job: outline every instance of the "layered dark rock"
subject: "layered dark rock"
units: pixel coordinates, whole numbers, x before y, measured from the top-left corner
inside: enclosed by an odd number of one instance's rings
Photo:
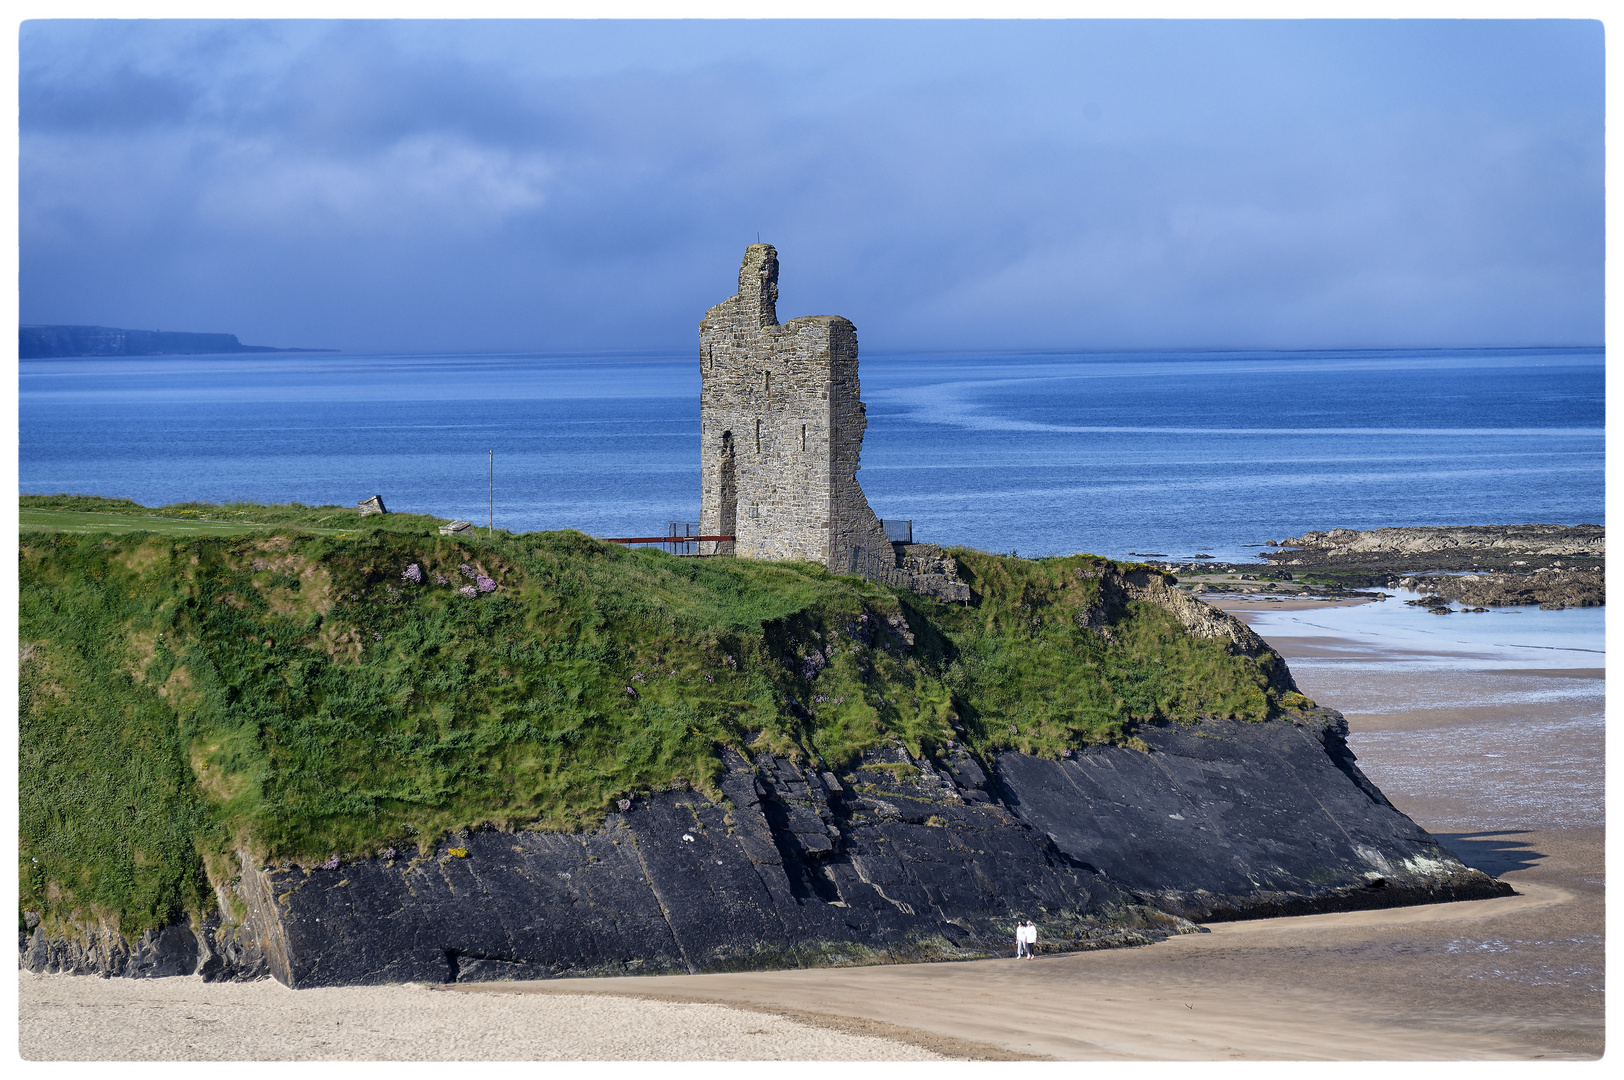
[[[70,932],[48,934],[31,911],[24,916],[29,928],[19,933],[19,961],[22,968],[35,972],[84,974],[111,977],[144,978],[200,974],[207,980],[248,981],[271,975],[266,949],[252,926],[226,923],[216,911],[203,920],[193,918],[145,932],[131,942],[115,929],[101,925],[83,925]]]
[[[927,763],[912,764],[901,747],[876,753],[845,781],[763,755],[753,765],[732,754],[719,803],[696,792],[670,792],[639,800],[588,835],[474,832],[424,858],[362,861],[331,870],[284,867],[263,874],[276,899],[288,962],[272,972],[290,986],[459,981],[611,974],[714,971],[976,957],[1007,951],[1015,918],[1036,918],[1054,948],[1147,942],[1192,926],[1144,905],[1062,854],[1048,838],[993,801],[962,796],[956,783]],[[919,769],[917,781],[896,778]]]
[[[1147,726],[1138,731],[1149,753],[1102,747],[1075,751],[1068,760],[1049,761],[1017,754],[999,755],[996,771],[1015,811],[1079,863],[1102,870],[1109,880],[1165,911],[1202,922],[1508,895],[1512,889],[1465,865],[1389,802],[1358,768],[1346,742],[1346,721],[1332,710],[1316,710],[1294,722],[1250,723],[1212,720],[1196,725]]]
[[[1015,919],[1033,919],[1046,951],[1138,944],[1197,929],[1185,919],[1214,920],[1504,895],[1510,888],[1464,865],[1387,801],[1353,764],[1340,715],[1324,710],[1292,720],[1142,727],[1145,749],[1097,746],[1055,762],[1009,752],[985,763],[955,746],[934,760],[916,759],[900,746],[874,752],[842,776],[762,754],[752,763],[728,751],[719,801],[688,790],[634,800],[590,834],[479,831],[450,839],[431,854],[367,859],[332,867],[260,866],[245,857],[239,879],[219,887],[222,915],[153,932],[122,952],[105,933],[76,945],[35,930],[20,940],[23,967],[137,976],[197,971],[210,979],[273,976],[294,987],[751,969],[971,958],[1008,953]]]

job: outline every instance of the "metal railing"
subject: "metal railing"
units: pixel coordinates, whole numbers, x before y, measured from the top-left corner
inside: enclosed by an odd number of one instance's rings
[[[702,542],[730,542],[735,540],[734,535],[701,535],[699,522],[669,522],[668,532],[663,536],[607,538],[599,538],[607,542],[624,544],[630,546],[660,546],[672,554],[685,555],[701,554],[696,546]]]
[[[912,544],[913,519],[881,519],[881,525],[887,539],[893,543]]]
[[[682,537],[698,537],[700,533],[700,527],[698,522],[683,522],[671,521],[666,535],[673,538]],[[664,546],[667,551],[673,554],[682,554],[689,555],[697,553],[697,541],[672,539]]]

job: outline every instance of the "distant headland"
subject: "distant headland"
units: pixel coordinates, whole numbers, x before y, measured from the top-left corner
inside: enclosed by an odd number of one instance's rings
[[[150,356],[155,355],[188,355],[232,353],[335,352],[331,349],[282,348],[241,344],[234,334],[135,330],[93,326],[59,325],[22,325],[19,329],[19,358]]]

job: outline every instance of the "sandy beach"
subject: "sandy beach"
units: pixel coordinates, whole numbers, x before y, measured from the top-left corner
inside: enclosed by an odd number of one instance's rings
[[[1469,863],[1513,883],[1519,895],[1494,900],[1225,924],[1149,947],[965,963],[550,982],[289,991],[273,983],[209,985],[193,978],[134,982],[20,974],[21,1052],[32,1059],[395,1059],[896,1060],[957,1059],[1172,1060],[1271,1059],[1345,1060],[1586,1059],[1603,1052],[1604,906],[1602,664],[1582,648],[1547,650],[1540,667],[1518,666],[1462,629],[1435,641],[1406,635],[1411,612],[1355,612],[1341,625],[1327,605],[1224,600],[1287,657],[1305,693],[1347,714],[1360,764],[1391,800]],[[1447,624],[1415,621],[1416,635]]]
[[[23,1059],[80,1061],[365,1060],[426,1061],[485,1060],[760,1060],[921,1061],[942,1056],[910,1043],[745,1008],[566,993],[537,997],[472,998],[421,985],[290,990],[269,979],[250,983],[204,983],[199,977],[129,980],[20,972],[19,992],[21,1011],[20,1051]]]

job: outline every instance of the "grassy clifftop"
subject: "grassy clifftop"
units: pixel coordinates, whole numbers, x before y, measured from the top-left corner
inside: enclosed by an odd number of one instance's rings
[[[311,861],[434,840],[447,830],[478,825],[572,830],[593,825],[618,797],[676,786],[713,787],[719,745],[764,749],[838,769],[864,750],[899,738],[920,754],[956,738],[980,754],[1011,747],[1050,757],[1085,743],[1129,741],[1136,721],[1214,715],[1258,720],[1300,702],[1271,686],[1269,666],[1216,640],[1191,637],[1170,613],[1151,603],[1106,604],[1100,584],[1117,566],[1089,555],[1037,561],[954,550],[978,597],[973,605],[947,605],[805,564],[685,558],[602,543],[575,532],[441,538],[429,518],[362,518],[336,507],[146,508],[100,500],[31,499],[24,511],[60,517],[23,525],[20,560],[22,905],[57,921],[112,918],[128,933],[207,905],[209,871],[229,878],[231,849]],[[185,532],[201,517],[250,527],[235,536]],[[143,529],[71,527],[95,515],[142,520]]]

